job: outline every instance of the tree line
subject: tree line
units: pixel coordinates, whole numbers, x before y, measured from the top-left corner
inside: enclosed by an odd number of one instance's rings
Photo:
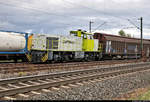
[[[118,36],[119,35],[123,37],[127,37],[131,38],[131,34],[126,34],[125,31],[121,30],[118,32]]]

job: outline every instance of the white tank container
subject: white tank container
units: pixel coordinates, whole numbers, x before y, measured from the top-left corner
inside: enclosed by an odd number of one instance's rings
[[[13,51],[11,52],[18,51],[25,48],[26,42],[26,38],[25,40],[24,34],[15,33],[7,32],[0,32],[0,52],[5,52],[3,51],[8,52],[10,52]]]

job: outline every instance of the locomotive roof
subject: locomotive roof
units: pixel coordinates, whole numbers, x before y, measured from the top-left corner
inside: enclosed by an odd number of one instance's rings
[[[100,34],[104,35],[104,36],[106,40],[117,41],[123,42],[136,43],[140,43],[141,39],[137,38],[124,37],[116,35],[107,34],[103,33],[94,33],[96,34]],[[143,39],[143,43],[146,44],[150,44],[150,40],[146,39]]]

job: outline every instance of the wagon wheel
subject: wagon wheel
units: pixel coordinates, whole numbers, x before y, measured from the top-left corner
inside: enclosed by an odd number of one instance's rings
[[[16,64],[18,61],[18,60],[19,59],[15,58],[13,59]]]

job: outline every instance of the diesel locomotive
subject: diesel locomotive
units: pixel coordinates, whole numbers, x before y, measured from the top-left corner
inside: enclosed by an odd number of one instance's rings
[[[29,50],[28,57],[29,58],[31,62],[36,63],[51,61],[65,61],[82,60],[86,60],[84,61],[93,60],[100,60],[102,57],[102,49],[100,45],[99,47],[99,43],[98,39],[94,39],[92,34],[79,30],[77,31],[70,31],[70,35],[66,36],[46,34],[36,34],[32,35],[29,37],[28,50]]]

